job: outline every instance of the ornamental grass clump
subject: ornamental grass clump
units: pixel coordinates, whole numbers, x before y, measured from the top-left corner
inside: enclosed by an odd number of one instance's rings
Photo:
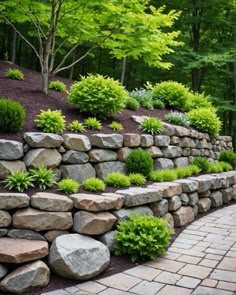
[[[29,171],[30,176],[32,176],[34,187],[39,188],[44,190],[48,188],[52,187],[55,182],[54,179],[54,174],[52,170],[52,169],[45,167],[41,167],[37,168],[31,169]]]
[[[68,126],[67,129],[73,132],[78,133],[85,131],[85,127],[84,127],[83,123],[82,123],[77,120],[73,120]]]
[[[146,177],[148,177],[151,172],[153,169],[153,160],[150,154],[147,152],[141,149],[135,149],[131,151],[126,160],[126,164],[128,172],[129,173],[140,173]]]
[[[65,178],[58,182],[58,189],[66,193],[76,193],[78,191],[79,187],[80,186],[78,182],[74,180],[69,178]]]
[[[166,169],[164,170],[159,170],[153,171],[151,172],[149,177],[150,179],[151,180],[155,182],[166,182],[173,181],[179,178],[178,177],[176,170],[175,172],[175,169]]]
[[[173,230],[169,229],[166,221],[154,216],[150,216],[132,215],[126,220],[119,223],[117,227],[117,231],[115,237],[116,241],[115,246],[115,255],[119,256],[122,255],[128,255],[133,263],[139,258],[146,259],[154,259],[160,255],[164,255],[169,244]]]
[[[88,128],[96,130],[100,130],[102,129],[102,125],[100,121],[94,117],[90,117],[84,120],[84,125]]]
[[[6,182],[5,188],[7,188],[10,190],[15,190],[21,192],[23,192],[31,187],[34,187],[33,181],[34,181],[33,177],[29,174],[29,172],[20,171],[16,171],[8,176],[4,181],[5,184]]]
[[[142,131],[153,134],[157,134],[163,132],[164,130],[164,126],[162,121],[156,117],[147,117],[149,118],[145,118],[141,124],[140,127],[142,130]]]
[[[55,110],[47,109],[49,110],[45,111],[42,110],[38,116],[37,114],[37,119],[34,121],[39,129],[46,133],[54,133],[59,134],[57,133],[62,133],[65,127],[65,117],[62,113],[61,110]]]
[[[130,185],[130,181],[129,177],[121,173],[117,172],[112,172],[114,173],[109,173],[105,178],[104,180],[105,182],[108,186],[119,187],[126,187]]]
[[[93,177],[95,178],[90,178],[85,180],[83,183],[84,188],[90,191],[95,192],[101,192],[105,191],[106,186],[102,179],[97,178]]]
[[[123,124],[118,123],[120,122],[112,121],[112,123],[107,126],[112,129],[114,131],[122,131],[124,129],[122,125]]]
[[[235,167],[236,165],[236,153],[232,152],[234,151],[227,150],[223,150],[222,152],[221,150],[219,157],[219,161],[227,162],[228,163],[233,167]]]
[[[127,176],[129,176],[129,179],[131,184],[140,185],[144,185],[146,182],[146,178],[143,174],[139,173],[131,173]]]

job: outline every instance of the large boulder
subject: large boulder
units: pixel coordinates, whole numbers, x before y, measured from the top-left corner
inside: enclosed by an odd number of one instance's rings
[[[90,237],[85,236],[78,234],[71,234],[57,237],[52,244],[49,255],[49,264],[52,269],[59,275],[66,278],[70,279],[81,280],[85,280],[90,279],[96,276],[102,272],[108,267],[110,260],[110,253],[108,249],[105,245],[98,241]]]
[[[185,207],[181,206],[177,211],[173,212],[174,223],[175,227],[177,227],[182,226],[191,222],[194,220],[194,213],[192,208],[190,207]]]
[[[147,188],[158,189],[161,194],[164,198],[170,198],[176,195],[180,195],[182,192],[182,188],[180,184],[179,183],[171,182],[164,182],[162,183],[152,183],[154,184],[147,186],[149,187]]]
[[[88,151],[91,149],[91,145],[90,141],[88,137],[84,135],[74,134],[66,134],[64,135],[63,136],[64,141],[64,145],[67,149],[72,150],[74,150],[83,152]]]
[[[94,146],[102,148],[110,148],[114,149],[121,148],[123,144],[123,136],[119,134],[94,134],[90,136],[90,140],[93,147]]]
[[[156,135],[155,138],[155,145],[159,147],[165,147],[169,146],[170,142],[170,137],[165,135]]]
[[[211,187],[212,183],[212,179],[207,177],[208,176],[202,175],[204,176],[193,177],[189,177],[189,179],[193,181],[197,181],[198,183],[198,193],[202,193],[208,191]]]
[[[11,224],[12,218],[10,214],[6,211],[2,210],[0,210],[0,228],[3,227],[7,227]]]
[[[38,209],[48,211],[68,211],[72,209],[73,207],[73,201],[69,198],[63,195],[45,192],[39,192],[31,196],[31,206]]]
[[[169,146],[162,148],[162,152],[164,157],[167,158],[174,158],[181,157],[182,153],[182,149],[180,147],[174,146],[170,146],[169,144]]]
[[[95,170],[93,167],[90,163],[86,163],[88,164],[65,165],[61,165],[60,168],[61,172],[62,170],[62,174],[63,178],[71,178],[81,183],[85,180],[89,178],[95,177],[96,173],[95,174]]]
[[[105,212],[93,213],[81,210],[75,214],[74,217],[74,222],[73,231],[83,234],[88,235],[98,235],[102,234],[111,230],[116,221],[116,217],[112,214],[108,212]]]
[[[140,140],[141,138],[141,144],[140,142],[141,147],[150,147],[154,144],[154,140],[153,135],[143,134],[142,133]]]
[[[89,158],[88,154],[84,152],[77,151],[71,150],[67,150],[63,155],[62,161],[65,163],[72,164],[83,164],[88,162]]]
[[[9,274],[1,281],[0,285],[0,289],[4,292],[17,293],[21,293],[26,292],[38,287],[44,287],[48,285],[50,276],[50,271],[48,267],[44,262],[40,261],[36,261],[22,266],[18,268],[14,271]]]
[[[168,211],[168,201],[166,199],[162,199],[162,200],[150,204],[150,207],[153,212],[154,216],[158,216],[161,217],[165,215]]]
[[[97,164],[95,166],[96,173],[99,178],[104,178],[108,175],[107,174],[114,172],[117,172],[125,174],[126,172],[126,164],[118,161],[113,161],[111,162],[105,162]]]
[[[62,136],[55,134],[51,133],[33,132],[25,132],[23,138],[24,136],[24,139],[29,146],[33,148],[58,148],[62,144],[64,140],[63,140]]]
[[[103,162],[112,161],[116,161],[118,156],[117,157],[117,153],[113,151],[105,149],[92,149],[89,153],[90,162]]]
[[[39,259],[44,257],[48,255],[48,244],[46,241],[32,240],[21,239],[5,238],[1,238],[0,249],[0,262],[5,263],[16,263],[16,264]]]
[[[0,209],[11,210],[11,209],[28,207],[30,199],[28,195],[24,193],[13,193],[9,192],[11,193],[0,193]]]
[[[140,146],[141,140],[140,135],[138,134],[124,134],[123,137],[123,146],[126,147],[136,147]]]
[[[11,140],[0,139],[0,160],[17,160],[23,157],[23,145],[22,143],[17,141]]]
[[[40,149],[35,149],[29,150],[29,152],[25,155],[24,160],[25,163],[27,167],[32,167],[34,168],[44,166],[48,168],[55,168],[59,166],[61,162],[62,158],[61,154],[55,149],[51,149],[39,148]]]
[[[15,229],[11,229],[7,234],[7,236],[12,238],[19,239],[36,240],[40,240],[45,241],[45,238],[40,234],[34,231],[30,230]]]
[[[192,180],[188,179],[178,179],[180,180],[176,180],[175,182],[181,184],[182,189],[184,193],[194,192],[198,190],[199,185],[197,181]]]
[[[26,167],[24,162],[22,161],[17,160],[15,161],[10,161],[0,160],[0,179],[4,179],[8,177],[11,174],[17,171],[26,171]]]
[[[174,164],[172,160],[165,158],[158,158],[160,159],[155,159],[154,164],[154,169],[157,170],[166,169],[170,169],[174,168]]]
[[[15,228],[24,229],[31,229],[36,231],[47,230],[66,230],[71,228],[73,224],[72,216],[71,212],[50,212],[42,211],[31,208],[26,208],[28,209],[20,209],[16,211],[13,215],[13,225]]]

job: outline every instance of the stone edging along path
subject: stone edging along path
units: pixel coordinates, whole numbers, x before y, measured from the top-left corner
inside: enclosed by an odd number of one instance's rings
[[[195,221],[190,225],[181,233],[170,247],[166,256],[133,268],[115,275],[95,281],[90,281],[67,288],[41,294],[43,295],[58,295],[81,294],[93,295],[97,294],[104,295],[164,295],[233,295],[236,291],[236,205],[232,205],[218,210]]]

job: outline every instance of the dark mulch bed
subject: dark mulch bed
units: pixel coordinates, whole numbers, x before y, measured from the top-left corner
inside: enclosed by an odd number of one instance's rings
[[[50,108],[52,110],[61,109],[66,118],[67,123],[69,123],[73,120],[77,120],[82,121],[90,115],[79,113],[78,109],[73,107],[68,104],[66,94],[50,90],[48,95],[43,94],[40,90],[41,84],[41,78],[39,73],[8,63],[0,61],[0,97],[3,97],[17,100],[25,107],[27,116],[25,126],[21,133],[13,134],[0,133],[0,138],[19,140],[21,141],[23,133],[29,131],[34,132],[39,131],[35,125],[34,120],[41,110],[46,110]],[[123,125],[124,129],[121,133],[130,132],[141,133],[141,129],[138,129],[138,124],[133,121],[131,117],[133,115],[140,115],[157,116],[162,119],[168,111],[166,110],[148,110],[144,108],[140,108],[138,112],[127,110],[108,118],[102,120],[103,127],[100,133],[111,133],[112,131],[108,126],[114,119]],[[18,68],[22,70],[26,78],[22,81],[5,78],[4,75],[5,71],[10,68]],[[56,77],[55,79],[58,79],[62,81],[66,84],[68,89],[72,82],[71,80],[64,79]],[[97,133],[97,131],[91,130],[87,130],[83,134],[90,134]]]

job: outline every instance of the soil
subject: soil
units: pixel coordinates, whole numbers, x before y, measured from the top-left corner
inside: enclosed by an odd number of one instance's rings
[[[81,113],[75,108],[68,104],[66,93],[61,93],[50,89],[48,95],[43,94],[40,90],[41,86],[41,80],[40,73],[20,67],[14,64],[0,61],[0,98],[7,98],[16,100],[24,106],[26,111],[26,120],[24,128],[17,134],[0,133],[0,138],[22,141],[22,136],[24,132],[34,132],[41,131],[35,126],[34,121],[41,110],[61,110],[66,118],[67,124],[74,120],[78,120],[82,122],[84,119],[92,115]],[[138,115],[157,116],[162,119],[164,119],[165,114],[169,112],[168,110],[148,110],[142,107],[137,111],[127,110],[101,120],[103,127],[100,133],[110,133],[112,132],[108,125],[114,120],[119,122],[123,125],[124,129],[123,131],[114,133],[141,133],[137,123],[130,117],[133,115]],[[10,68],[19,68],[24,74],[25,78],[21,81],[4,77],[4,72]],[[59,80],[65,83],[68,90],[73,81],[56,77],[53,80]],[[83,134],[88,135],[99,132],[87,129]]]

